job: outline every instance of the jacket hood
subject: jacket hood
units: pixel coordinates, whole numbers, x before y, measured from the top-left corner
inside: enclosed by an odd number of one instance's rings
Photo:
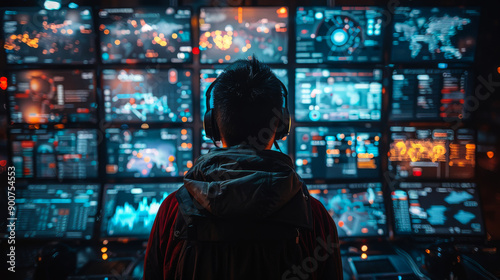
[[[196,216],[226,219],[241,218],[260,221],[272,221],[307,228],[312,228],[312,216],[307,188],[295,171],[290,157],[282,153],[269,150],[256,150],[248,146],[241,145],[228,148],[219,148],[213,149],[207,154],[199,157],[195,165],[189,170],[184,179],[184,185],[179,191],[177,196],[181,212],[185,218]]]

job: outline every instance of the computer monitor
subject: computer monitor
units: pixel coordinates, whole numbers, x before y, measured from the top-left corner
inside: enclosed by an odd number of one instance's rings
[[[47,10],[36,8],[7,8],[4,13],[3,20],[4,48],[8,64],[91,64],[95,62],[95,36],[93,25],[92,12],[90,8],[81,7],[76,9]]]
[[[484,234],[484,228],[476,185],[473,183],[453,183],[449,182],[443,183],[401,182],[397,188],[391,194],[395,223],[395,233],[403,235],[408,234],[419,236],[426,235],[447,235],[451,236],[480,235]]]
[[[205,64],[222,63],[230,63],[240,59],[246,59],[254,55],[261,61],[267,63],[288,63],[288,18],[289,10],[285,7],[206,7],[200,9],[199,24],[199,40],[200,62]]]
[[[130,129],[110,128],[106,130],[107,163],[106,168],[106,174],[111,177],[177,177],[184,176],[187,171],[192,167],[193,163],[192,130],[187,128],[149,129]]]
[[[396,7],[392,18],[393,22],[393,31],[391,61],[396,62],[472,62],[474,58],[476,46],[476,38],[478,31],[480,14],[478,8],[438,7]]]
[[[92,238],[98,209],[98,203],[100,190],[100,186],[96,184],[36,184],[22,185],[18,184],[16,187],[16,201],[15,218],[17,218],[15,230],[17,238],[50,239],[75,239],[88,240]]]
[[[206,91],[210,85],[224,70],[222,69],[200,69],[200,106],[201,110],[200,111],[202,121],[206,112]],[[288,71],[285,69],[272,69],[272,71],[276,76],[285,86],[288,91]],[[213,109],[213,100],[211,100],[211,106]],[[288,102],[290,102],[290,97],[288,97]]]
[[[145,239],[149,237],[156,215],[163,200],[169,195],[179,189],[182,183],[171,183],[167,184],[107,184],[104,189],[103,196],[103,215],[101,225],[101,233],[104,238],[122,237]]]
[[[321,202],[332,217],[337,227],[339,237],[368,237],[387,236],[386,214],[383,193],[381,183],[353,183],[351,184],[312,184],[308,185],[309,193]]]
[[[96,101],[94,72],[90,70],[22,70],[9,73],[9,86],[6,88],[9,96],[9,102],[11,121],[18,123],[28,123],[32,124],[51,123],[62,123],[97,122],[97,105]]]
[[[342,7],[298,7],[296,17],[296,63],[356,62],[365,63],[382,62],[383,50],[384,21],[385,17],[383,9],[378,7],[361,7],[363,6],[349,7],[344,6]]]
[[[50,130],[39,129],[35,130],[19,129],[11,129],[10,134],[12,149],[12,161],[16,169],[18,178],[28,178],[79,179],[96,178],[98,175],[98,154],[97,150],[98,140],[97,131],[94,129],[74,129]]]
[[[192,70],[178,69],[160,70],[153,68],[144,70],[134,69],[104,69],[102,72],[102,85],[104,98],[105,114],[105,120],[109,122],[125,122],[129,123],[138,122],[192,122],[193,118],[192,91]]]
[[[304,179],[325,179],[358,178],[377,178],[380,174],[380,155],[379,151],[380,133],[366,129],[318,127],[297,127],[295,130],[295,156],[297,173]]]
[[[175,63],[190,62],[192,58],[191,10],[188,8],[159,8],[123,8],[103,9],[99,11],[99,30],[101,41],[100,45],[101,51],[101,59],[103,63],[124,63],[128,64],[133,63]]]
[[[215,146],[212,140],[206,137],[206,133],[202,128],[202,132],[201,151],[200,149],[201,155],[207,154],[210,150],[211,149],[215,147]],[[289,136],[288,136],[283,139],[278,140],[277,142],[279,146],[279,147],[284,154],[288,154],[288,137],[291,137]],[[271,150],[278,151],[280,151],[275,147],[274,143],[271,149]],[[220,141],[216,143],[218,147],[222,147],[222,143]]]
[[[391,109],[390,119],[395,121],[404,120],[410,121],[417,120],[443,120],[447,121],[465,119],[464,108],[464,101],[471,89],[470,73],[466,70],[454,69],[399,69],[393,71],[392,78],[393,83]]]
[[[346,121],[380,121],[382,105],[382,71],[378,69],[370,70],[324,69],[308,69],[301,68],[296,69],[295,92],[295,120],[316,122],[321,121],[325,122]]]
[[[476,149],[475,140],[475,132],[470,129],[432,128],[410,127],[403,127],[395,126],[390,128],[391,133],[390,138],[390,148],[388,162],[388,170],[398,178],[438,178],[442,179],[453,178],[473,178],[475,174],[475,153]]]

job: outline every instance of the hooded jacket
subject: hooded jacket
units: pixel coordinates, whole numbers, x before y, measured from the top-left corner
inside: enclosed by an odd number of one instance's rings
[[[342,271],[337,232],[333,220],[321,203],[309,195],[307,188],[295,171],[291,160],[287,155],[270,150],[258,151],[248,146],[236,146],[228,148],[217,148],[200,157],[184,178],[184,185],[165,199],[160,207],[151,232],[145,258],[144,279],[321,279],[342,279]]]

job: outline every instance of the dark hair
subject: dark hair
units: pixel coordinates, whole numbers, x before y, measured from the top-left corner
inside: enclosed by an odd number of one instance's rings
[[[223,135],[227,145],[230,146],[246,143],[262,149],[268,144],[274,134],[273,133],[276,129],[277,112],[281,113],[283,104],[283,96],[280,82],[268,65],[260,62],[254,57],[252,59],[246,60],[239,60],[228,66],[224,71],[217,79],[217,83],[214,87],[213,92],[214,107],[216,114],[216,120],[221,134]]]

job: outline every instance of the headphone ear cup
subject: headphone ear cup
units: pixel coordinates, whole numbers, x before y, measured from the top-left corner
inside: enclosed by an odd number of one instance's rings
[[[212,111],[211,109],[207,111],[204,116],[203,126],[207,138],[213,139],[213,132],[212,115]]]
[[[215,118],[215,114],[213,113],[213,109],[211,109],[211,119],[212,127],[211,125],[212,131],[212,139],[215,141],[221,141],[220,131],[219,130],[217,122]]]
[[[282,110],[282,114],[279,119],[278,126],[277,125],[278,130],[275,137],[275,140],[280,140],[285,137],[288,136],[290,130],[291,122],[290,115],[287,108],[283,108]]]

